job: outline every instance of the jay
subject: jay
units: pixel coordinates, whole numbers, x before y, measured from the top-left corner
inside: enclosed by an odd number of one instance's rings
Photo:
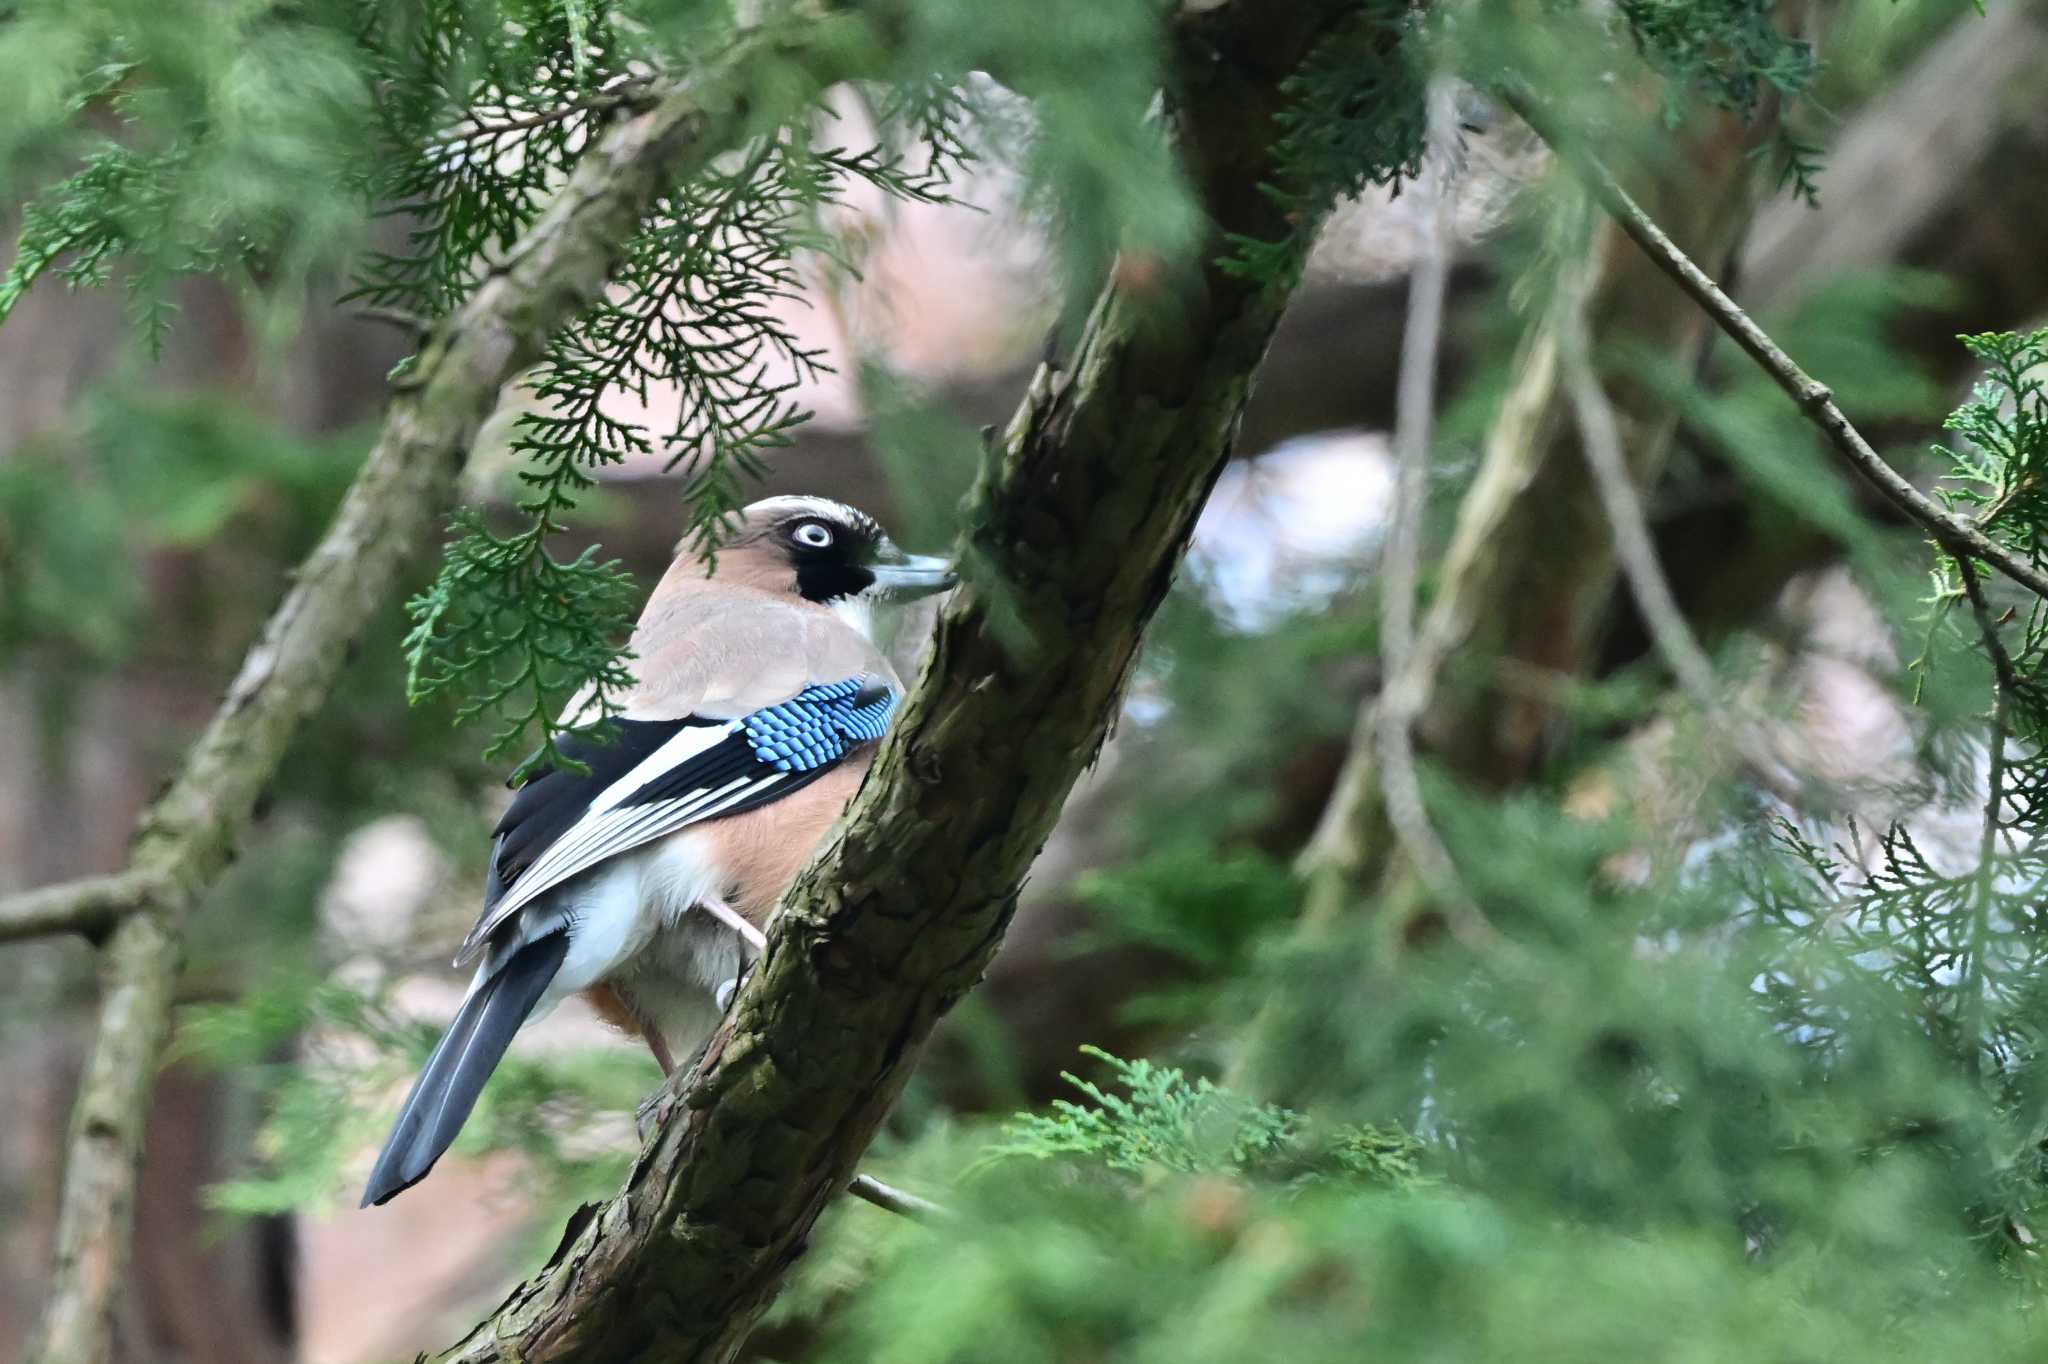
[[[561,745],[588,773],[543,767],[521,786],[496,828],[480,914],[456,960],[480,962],[460,1008],[409,1093],[369,1179],[362,1205],[381,1204],[425,1177],[460,1129],[518,1028],[579,992],[609,1021],[644,1038],[666,1074],[707,1037],[755,954],[780,899],[860,785],[903,688],[872,634],[872,606],[946,590],[955,580],[944,560],[901,553],[868,515],[832,500],[780,496],[747,506],[714,558],[682,552],[654,589],[630,638],[638,672],[604,743],[572,737]]]

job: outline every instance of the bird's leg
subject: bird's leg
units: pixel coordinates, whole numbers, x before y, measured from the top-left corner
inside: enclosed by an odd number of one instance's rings
[[[765,937],[763,932],[722,899],[715,896],[707,896],[699,901],[699,907],[736,932],[757,957],[765,949]],[[714,992],[715,1005],[722,1012],[728,1008],[745,973],[744,965],[739,973],[718,985]]]
[[[635,1025],[661,1070],[663,1081],[641,1101],[636,1110],[636,1128],[643,1142],[651,1129],[658,1127],[665,1118],[673,1103],[672,1085],[676,1068],[667,1040],[655,1022],[644,1012],[628,1003],[628,1010]]]
[[[657,1028],[649,1021],[642,1019],[639,1023],[639,1030],[649,1049],[660,1068],[665,1081],[674,1074],[675,1067],[672,1055],[665,1039]]]
[[[716,896],[706,896],[698,901],[698,906],[738,933],[756,955],[765,949],[765,938],[763,933],[736,910]]]

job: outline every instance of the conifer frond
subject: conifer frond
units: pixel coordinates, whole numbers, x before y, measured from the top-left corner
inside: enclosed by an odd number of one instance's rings
[[[404,252],[373,252],[364,260],[351,298],[432,318],[443,315],[463,299],[492,262],[530,224],[605,119],[636,94],[639,82],[623,72],[607,8],[592,3],[522,0],[501,7],[469,0],[434,0],[410,11],[365,0],[361,40],[377,78],[377,152],[365,170],[362,192],[385,215],[405,215],[411,223]]]
[[[1402,0],[1375,0],[1326,39],[1303,72],[1282,84],[1290,103],[1280,122],[1277,144],[1287,183],[1261,187],[1288,211],[1296,233],[1316,233],[1330,204],[1362,193],[1369,185],[1395,184],[1420,172],[1425,145],[1424,88],[1427,76],[1413,36],[1421,27],[1416,10]],[[1292,241],[1264,242],[1236,236],[1224,269],[1252,278],[1273,279],[1297,250]]]
[[[1786,35],[1772,22],[1773,0],[1620,0],[1619,10],[1645,57],[1676,84],[1698,87],[1715,104],[1745,118],[1753,116],[1769,93],[1795,97],[1804,92],[1820,68],[1810,43]],[[1677,119],[1676,91],[1667,96],[1666,115]]]
[[[1946,420],[1946,428],[1960,435],[1959,448],[1938,445],[1935,452],[1951,465],[1942,492],[1951,510],[1969,510],[1977,524],[1996,539],[2040,563],[2044,553],[2043,535],[2048,532],[2048,391],[2048,328],[2026,334],[2005,332],[1965,335],[1959,339],[1987,370],[1968,401]]]
[[[63,91],[59,104],[71,122],[61,177],[26,195],[15,260],[0,283],[0,322],[38,278],[49,273],[74,286],[101,286],[119,275],[134,325],[152,354],[159,352],[175,311],[169,288],[186,276],[212,275],[282,293],[350,250],[361,214],[346,171],[368,107],[364,79],[330,6],[193,6],[173,24],[179,43],[166,55],[161,32],[146,43],[96,6],[62,8],[59,44],[86,55],[69,76],[37,75]]]
[[[1982,674],[1944,679],[1952,688],[1987,679],[1992,697],[1971,740],[1965,789],[1976,793],[1977,824],[1971,833],[1939,838],[1908,820],[1894,821],[1868,850],[1828,854],[1808,834],[1781,820],[1778,843],[1810,876],[1811,896],[1758,895],[1754,903],[1798,945],[1832,941],[1850,961],[1914,1005],[1917,1022],[2014,1121],[2026,1121],[2024,1096],[2038,1086],[2040,982],[2048,971],[2048,845],[2039,837],[2048,809],[2048,636],[2039,599],[2001,607],[1987,572],[1942,553],[1937,559],[1928,609],[1930,642],[1912,666],[1924,687],[1942,656],[1951,669],[1971,652],[1982,656]],[[2038,489],[2048,458],[2048,394],[2040,373],[2048,361],[2048,332],[1969,335],[1961,340],[1987,371],[1971,397],[1945,424],[1964,439],[1935,449],[1950,465],[1940,493],[1951,511],[1969,512],[1983,532],[2037,564],[2043,562],[2048,503]],[[1834,1046],[1825,991],[1788,980],[1768,992],[1817,1046]],[[2029,1202],[2032,1161],[2011,1168],[2013,1209]]]
[[[407,604],[415,625],[404,641],[409,669],[408,698],[414,702],[452,691],[461,696],[457,722],[492,715],[498,722],[484,756],[501,756],[532,728],[541,731],[541,748],[514,775],[515,783],[537,766],[552,764],[580,771],[580,765],[556,749],[555,736],[574,728],[590,728],[615,711],[611,697],[631,684],[627,656],[620,651],[620,632],[637,594],[632,578],[613,560],[598,560],[594,547],[565,562],[554,557],[545,541],[558,526],[553,514],[568,502],[549,502],[546,490],[540,500],[525,504],[534,518],[522,529],[505,536],[491,532],[475,512],[458,512],[441,569],[431,587]],[[574,715],[561,715],[573,697],[588,693]]]
[[[942,195],[948,162],[933,156],[917,166],[893,152],[816,145],[807,127],[791,124],[764,137],[746,152],[663,195],[630,245],[608,296],[559,334],[528,384],[538,405],[520,418],[511,446],[523,459],[522,530],[494,536],[473,516],[463,519],[434,587],[411,604],[416,627],[408,642],[412,696],[462,695],[459,718],[499,717],[489,754],[506,752],[530,728],[540,735],[535,762],[563,762],[556,736],[600,723],[632,676],[621,654],[635,601],[629,578],[589,553],[564,564],[544,546],[594,484],[593,469],[656,453],[688,471],[686,542],[707,554],[764,469],[762,453],[788,444],[806,415],[793,393],[828,370],[822,352],[801,342],[787,315],[801,304],[800,254],[834,249],[814,221],[855,180],[897,198],[933,201]],[[676,418],[659,431],[621,407],[646,403],[664,387],[675,394]],[[588,702],[573,717],[559,714],[561,704],[588,688]]]
[[[162,288],[173,274],[212,272],[223,264],[222,254],[209,242],[183,242],[171,236],[167,208],[190,147],[181,142],[152,157],[110,142],[89,156],[80,171],[25,205],[16,261],[0,281],[0,322],[4,320],[26,291],[48,270],[73,287],[96,287],[107,283],[114,263],[125,255],[133,260],[125,282],[130,309],[153,354],[159,353],[171,310]]]
[[[1787,36],[1773,21],[1774,0],[1622,0],[1618,7],[1642,56],[1668,79],[1663,102],[1666,123],[1675,127],[1682,118],[1681,96],[1688,88],[1702,92],[1709,102],[1746,120],[1754,119],[1772,94],[1794,103],[1804,95],[1821,69],[1810,42]],[[1796,196],[1812,205],[1818,200],[1819,147],[1795,134],[1781,115],[1774,120],[1770,140],[1757,150],[1778,155],[1780,184],[1791,186]]]
[[[1048,1111],[1013,1114],[969,1169],[980,1171],[1016,1159],[1045,1160],[1069,1156],[1122,1173],[1226,1174],[1310,1181],[1339,1177],[1400,1188],[1424,1184],[1423,1145],[1408,1133],[1382,1126],[1339,1125],[1325,1132],[1313,1132],[1305,1115],[1277,1104],[1259,1102],[1171,1066],[1119,1057],[1091,1045],[1080,1049],[1110,1071],[1113,1090],[1063,1071],[1062,1079],[1088,1101],[1054,1100]]]
[[[1090,1102],[1055,1100],[1049,1113],[1019,1114],[1009,1122],[1004,1140],[989,1147],[986,1159],[1080,1155],[1098,1160],[1112,1169],[1137,1172],[1154,1166],[1182,1172],[1240,1169],[1289,1146],[1304,1126],[1301,1115],[1277,1106],[1256,1103],[1202,1079],[1190,1079],[1179,1070],[1143,1060],[1126,1060],[1089,1046],[1082,1050],[1108,1067],[1125,1094],[1113,1093],[1067,1072],[1061,1077]]]

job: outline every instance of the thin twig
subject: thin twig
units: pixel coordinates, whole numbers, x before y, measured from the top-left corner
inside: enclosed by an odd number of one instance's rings
[[[1591,360],[1586,314],[1592,268],[1589,260],[1568,264],[1561,273],[1553,322],[1560,368],[1572,407],[1580,445],[1612,533],[1616,557],[1657,650],[1710,729],[1737,753],[1763,784],[1777,789],[1776,764],[1723,710],[1723,697],[1711,660],[1690,629],[1660,565],[1644,509],[1626,463],[1616,414],[1600,383]]]
[[[379,305],[363,305],[352,309],[352,315],[363,320],[381,323],[392,326],[414,336],[422,335],[431,329],[433,324],[431,319],[404,309]]]
[[[848,1185],[848,1192],[884,1210],[917,1220],[935,1220],[953,1216],[949,1210],[940,1205],[887,1184],[863,1174],[855,1176]]]
[[[2016,692],[2021,686],[2016,667],[1997,632],[1997,621],[1991,614],[1988,602],[1974,568],[1967,560],[1958,559],[1958,565],[1962,584],[1971,606],[2000,688],[2008,694]]]
[[[2007,764],[2006,747],[2011,702],[2020,685],[2015,667],[1998,634],[1996,623],[1974,566],[1967,557],[1956,556],[1960,577],[1994,672],[1993,702],[1989,725],[1987,787],[1976,876],[1977,905],[1972,922],[1968,959],[1961,978],[1963,1015],[1960,1023],[1971,1061],[1976,1063],[1983,1040],[1985,956],[1995,900],[1997,840],[2002,824]]]
[[[1888,500],[1923,527],[1945,550],[1958,557],[1973,555],[2044,598],[2048,598],[2048,574],[1992,540],[1975,524],[1953,515],[1890,467],[1849,421],[1828,388],[1807,374],[1655,224],[1596,157],[1571,144],[1561,135],[1556,121],[1526,90],[1506,90],[1503,97],[1563,160],[1574,166],[1602,206],[1649,257],[1707,312],[1712,319],[1779,384],[1845,459]]]
[[[1397,463],[1396,486],[1381,563],[1381,646],[1384,687],[1378,700],[1375,725],[1381,787],[1389,824],[1401,849],[1429,889],[1450,932],[1468,947],[1487,946],[1495,937],[1484,915],[1465,889],[1454,862],[1430,822],[1417,774],[1413,730],[1427,701],[1429,679],[1415,648],[1415,590],[1419,574],[1420,534],[1451,231],[1454,131],[1449,84],[1439,79],[1429,92],[1430,148],[1438,162],[1436,183],[1411,278],[1398,379],[1394,446]]]
[[[131,870],[110,875],[91,877],[18,893],[0,901],[0,943],[47,935],[75,933],[94,939],[105,936],[122,917],[140,907],[150,895],[150,880]]]

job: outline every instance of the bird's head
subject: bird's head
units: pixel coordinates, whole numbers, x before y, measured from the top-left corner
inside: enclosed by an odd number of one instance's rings
[[[893,543],[873,518],[849,505],[818,497],[784,495],[755,502],[741,512],[736,526],[716,552],[715,581],[735,582],[829,606],[906,601],[951,588],[957,580],[950,564],[941,557],[906,554]]]

